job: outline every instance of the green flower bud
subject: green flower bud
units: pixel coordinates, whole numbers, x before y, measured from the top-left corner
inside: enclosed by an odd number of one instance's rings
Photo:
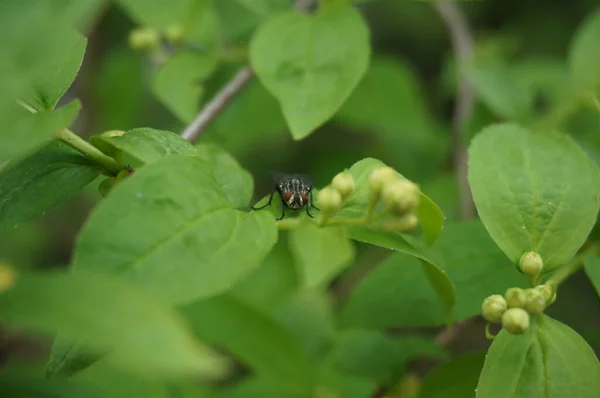
[[[508,308],[523,308],[525,304],[525,292],[520,288],[508,288],[504,296],[506,300]]]
[[[491,322],[499,323],[501,320],[504,313],[507,309],[507,304],[505,299],[500,295],[491,295],[484,300],[482,304],[482,314],[485,319]]]
[[[183,27],[179,25],[171,25],[166,29],[165,33],[165,37],[167,41],[171,43],[176,44],[180,43],[183,37],[184,31]]]
[[[383,202],[390,210],[399,214],[404,214],[414,209],[418,203],[419,199],[419,191],[417,185],[405,179],[399,179],[384,186],[381,192]]]
[[[378,197],[380,193],[384,186],[397,180],[399,177],[398,173],[392,168],[387,166],[382,166],[374,169],[371,173],[369,177],[369,185],[371,192],[372,196]]]
[[[129,43],[132,48],[136,50],[146,51],[155,49],[159,46],[160,42],[160,36],[158,31],[154,29],[150,28],[137,28],[130,32],[129,39]]]
[[[330,187],[326,187],[319,191],[318,196],[318,200],[322,215],[325,218],[329,217],[334,214],[340,209],[342,202],[342,198],[340,193],[336,190]]]
[[[346,170],[337,174],[332,180],[331,186],[340,193],[342,199],[346,199],[355,189],[355,183],[354,179],[350,173]]]
[[[17,278],[17,274],[13,268],[7,264],[0,262],[0,293],[4,292],[14,286]]]
[[[382,225],[382,229],[393,232],[408,232],[414,230],[418,226],[419,220],[417,216],[413,213],[409,213],[397,218],[393,219],[389,221]]]
[[[525,289],[525,304],[524,308],[530,315],[535,316],[540,315],[544,310],[546,306],[546,301],[543,294],[538,289],[532,288],[534,289]]]
[[[528,252],[523,254],[519,262],[519,267],[522,273],[530,277],[537,277],[541,272],[543,268],[543,262],[539,254],[534,252]]]
[[[536,286],[534,289],[540,292],[542,295],[545,301],[546,305],[547,306],[551,304],[555,301],[556,297],[556,283],[552,281],[549,281],[545,284]]]
[[[503,314],[502,319],[502,327],[512,334],[522,334],[529,326],[530,322],[529,315],[524,309],[520,308],[510,308]]]

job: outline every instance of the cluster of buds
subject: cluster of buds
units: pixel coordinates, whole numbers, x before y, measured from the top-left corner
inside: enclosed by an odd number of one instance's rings
[[[370,194],[369,201],[372,209],[381,200],[384,205],[387,212],[396,218],[383,225],[385,228],[400,232],[404,232],[412,230],[418,225],[418,219],[414,211],[419,204],[420,196],[420,191],[418,186],[414,183],[402,177],[393,169],[386,166],[376,168],[372,171],[369,177],[369,184]]]
[[[504,295],[491,295],[484,300],[482,306],[482,315],[488,322],[495,323],[501,323],[503,328],[512,334],[521,334],[528,329],[530,322],[530,317],[542,314],[544,310],[556,300],[556,283],[550,281],[545,284],[528,289],[514,288],[508,288]]]
[[[182,41],[184,33],[183,28],[178,25],[171,25],[165,29],[163,34],[156,29],[148,27],[140,27],[131,31],[129,35],[129,43],[132,48],[139,51],[143,51],[152,52],[160,48],[162,36],[169,43],[174,45],[178,44]]]
[[[335,175],[330,184],[319,191],[318,199],[323,219],[327,219],[336,213],[341,208],[343,203],[355,190],[355,183],[354,179],[347,169]]]

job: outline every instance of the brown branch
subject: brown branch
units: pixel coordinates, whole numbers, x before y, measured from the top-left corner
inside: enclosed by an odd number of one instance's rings
[[[434,7],[440,15],[449,31],[455,56],[457,83],[457,94],[455,104],[452,134],[453,160],[458,181],[461,219],[469,219],[475,217],[475,210],[468,181],[468,158],[467,151],[462,142],[462,134],[471,115],[474,107],[474,94],[465,74],[465,64],[472,60],[474,49],[473,38],[465,17],[454,2],[440,1],[434,3]]]
[[[224,86],[200,112],[196,117],[184,130],[181,134],[181,137],[190,142],[194,142],[205,132],[207,128],[245,86],[249,83],[253,76],[253,72],[249,66],[245,66],[237,72],[235,76]]]
[[[254,74],[250,66],[243,66],[232,78],[211,100],[200,112],[195,118],[181,133],[181,137],[190,142],[194,142],[205,132],[208,127],[216,118],[241,91],[246,87],[253,77]],[[316,5],[316,0],[295,0],[294,9],[301,12],[309,12]]]

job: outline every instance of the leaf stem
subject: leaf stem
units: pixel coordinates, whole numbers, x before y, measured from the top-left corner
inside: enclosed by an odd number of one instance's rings
[[[68,129],[64,128],[58,132],[55,136],[56,139],[61,141],[78,151],[101,167],[108,175],[115,176],[121,171],[121,169],[115,160],[108,156],[92,145]]]
[[[560,267],[557,271],[548,281],[552,281],[558,284],[562,283],[569,277],[576,272],[583,266],[585,257],[591,253],[596,252],[600,246],[596,243],[593,243],[584,250],[575,255],[570,262],[561,268]]]

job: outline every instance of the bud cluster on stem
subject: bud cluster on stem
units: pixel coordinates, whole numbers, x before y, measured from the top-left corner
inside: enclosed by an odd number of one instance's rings
[[[482,315],[489,323],[501,323],[504,329],[513,334],[521,334],[528,329],[530,322],[530,317],[541,315],[547,307],[555,301],[556,297],[556,284],[552,282],[546,282],[548,283],[527,289],[523,289],[514,287],[507,289],[504,296],[498,295],[492,295],[486,298],[482,304]]]
[[[418,218],[414,212],[419,203],[420,197],[420,191],[418,186],[414,183],[402,177],[392,167],[382,166],[373,170],[369,177],[369,186],[370,192],[369,197],[368,218],[371,217],[376,206],[379,201],[383,203],[386,212],[395,217],[383,226],[386,229],[398,232],[406,232],[414,229],[418,224]]]
[[[318,201],[321,209],[322,219],[324,221],[336,214],[341,208],[344,201],[355,191],[355,182],[353,176],[346,170],[343,171],[334,176],[330,184],[319,191],[318,197]]]

